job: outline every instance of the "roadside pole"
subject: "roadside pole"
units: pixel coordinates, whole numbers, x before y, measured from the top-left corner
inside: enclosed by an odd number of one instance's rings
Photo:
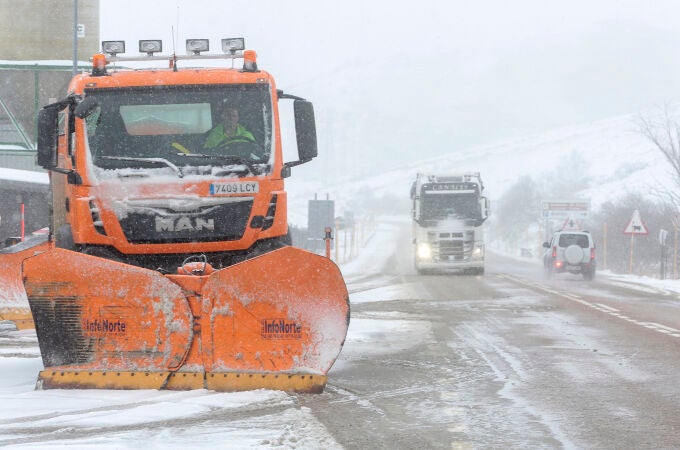
[[[343,229],[343,262],[346,262],[348,259],[348,235],[347,228],[346,225]]]
[[[21,241],[23,242],[25,239],[25,205],[22,201],[21,206]]]
[[[634,239],[634,235],[632,232],[631,234],[630,249],[629,268],[629,274],[632,274],[633,272],[633,257]]]
[[[339,233],[338,223],[339,222],[335,221],[336,239],[334,240],[335,252],[335,261],[338,265],[340,263],[339,258],[339,239],[337,239],[338,231]]]
[[[648,230],[642,219],[640,215],[639,210],[634,210],[632,216],[624,230],[623,233],[631,235],[629,270],[629,274],[633,274],[633,264],[634,242],[634,237],[636,234],[645,235],[649,234]]]
[[[667,266],[666,262],[667,256],[667,252],[666,247],[668,231],[662,228],[659,233],[659,240],[661,251],[660,258],[661,256],[660,265],[660,280],[666,280]]]
[[[330,259],[331,257],[331,246],[332,234],[331,230],[333,230],[329,227],[325,227],[325,238],[324,236],[325,243],[325,247],[326,251],[325,254],[326,258]]]
[[[350,250],[350,260],[354,258],[356,256],[355,239],[356,232],[356,228],[353,223],[351,231]]]
[[[678,247],[678,231],[680,228],[680,213],[675,213],[672,217],[672,222],[674,230],[674,241],[673,264],[673,279],[677,279],[677,269]]]
[[[607,270],[607,226],[606,222],[604,222],[603,227],[603,270]]]
[[[673,279],[677,279],[677,265],[678,243],[678,228],[674,226],[674,245],[673,266]]]

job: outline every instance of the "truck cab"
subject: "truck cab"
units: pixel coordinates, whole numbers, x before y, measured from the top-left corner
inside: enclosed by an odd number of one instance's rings
[[[411,189],[414,254],[414,263],[417,273],[455,271],[460,271],[483,274],[485,249],[483,224],[489,215],[489,201],[484,195],[484,187],[478,172],[446,175],[418,174]]]
[[[104,54],[94,55],[92,72],[79,74],[71,81],[66,98],[40,110],[39,164],[51,171],[53,201],[52,228],[57,246],[144,267],[173,270],[188,253],[208,254],[215,267],[224,267],[291,243],[287,227],[287,199],[283,184],[292,166],[309,161],[317,155],[313,108],[310,102],[277,90],[273,75],[257,68],[255,52],[229,46],[223,55],[203,55],[199,40],[192,40],[187,56],[155,57],[152,45],[155,41],[140,41],[140,52],[145,51],[147,56],[125,58],[123,41],[103,42]],[[278,107],[279,99],[293,99],[299,156],[297,161],[283,162]],[[224,146],[209,142],[211,134],[222,126],[223,116],[229,110],[238,110],[239,125],[250,137]],[[216,58],[229,59],[244,58],[243,68],[183,68],[195,59]],[[115,62],[141,61],[166,60],[169,67],[132,70],[109,68]]]

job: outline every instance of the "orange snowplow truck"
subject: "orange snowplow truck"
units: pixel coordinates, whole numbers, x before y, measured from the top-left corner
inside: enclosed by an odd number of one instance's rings
[[[50,172],[52,207],[50,249],[22,261],[22,276],[44,364],[37,388],[186,389],[204,388],[225,391],[265,388],[304,392],[322,392],[330,369],[343,345],[349,322],[348,293],[340,271],[330,259],[292,247],[288,230],[284,181],[293,166],[310,161],[317,153],[313,107],[309,102],[276,89],[272,75],[257,68],[255,51],[244,50],[243,38],[222,40],[223,55],[208,55],[208,40],[187,40],[187,55],[160,56],[161,41],[139,41],[140,57],[123,57],[124,41],[103,41],[103,53],[94,56],[92,72],[74,76],[65,99],[43,107],[39,113],[38,163]],[[283,162],[278,106],[280,99],[292,99],[299,157],[296,161]],[[167,60],[168,68],[112,69],[112,62]],[[195,59],[230,59],[232,68],[189,68]],[[233,68],[236,58],[244,60],[241,68]]]

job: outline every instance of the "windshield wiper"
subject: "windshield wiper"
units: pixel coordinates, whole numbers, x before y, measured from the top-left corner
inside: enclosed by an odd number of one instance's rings
[[[166,166],[171,168],[177,172],[178,177],[182,178],[183,176],[182,170],[177,166],[171,162],[164,158],[147,158],[125,157],[101,156],[102,159],[112,160],[129,161],[137,161],[162,164]]]
[[[230,163],[240,164],[245,166],[252,175],[257,175],[259,172],[259,170],[255,168],[251,161],[239,156],[233,155],[212,155],[193,153],[188,154],[182,154],[177,156],[186,157],[192,157],[206,159],[213,159],[222,161]]]

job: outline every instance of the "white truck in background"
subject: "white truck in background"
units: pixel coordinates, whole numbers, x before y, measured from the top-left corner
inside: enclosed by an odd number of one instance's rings
[[[490,213],[489,202],[484,195],[484,187],[478,171],[464,173],[439,175],[418,173],[411,187],[413,238],[416,270],[420,273],[460,270],[481,275],[484,271],[485,250],[483,225]]]

